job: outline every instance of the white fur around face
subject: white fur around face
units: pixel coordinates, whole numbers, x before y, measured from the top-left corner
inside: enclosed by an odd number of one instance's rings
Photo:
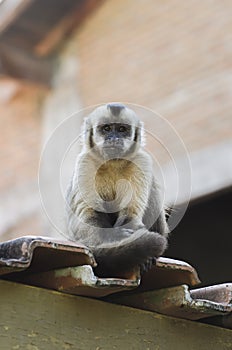
[[[102,124],[119,123],[131,125],[132,131],[130,137],[125,137],[123,141],[124,141],[124,153],[129,150],[135,138],[135,132],[137,135],[136,141],[138,144],[138,148],[145,146],[145,141],[143,124],[133,110],[125,106],[125,108],[121,110],[120,114],[116,116],[112,114],[110,110],[106,105],[98,107],[88,116],[85,119],[83,127],[83,140],[82,138],[84,149],[85,151],[91,148],[90,141],[91,137],[94,143],[94,147],[103,155],[101,152],[103,148],[102,147],[104,143],[104,137],[99,134],[97,127]]]

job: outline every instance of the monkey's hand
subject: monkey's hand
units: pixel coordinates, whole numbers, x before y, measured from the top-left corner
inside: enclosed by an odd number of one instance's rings
[[[128,228],[120,227],[114,227],[113,230],[113,234],[112,241],[118,241],[118,242],[126,238],[131,236],[134,232],[134,230]]]
[[[121,228],[122,232],[125,234],[125,237],[130,235],[134,233],[134,230],[132,229],[125,228]]]
[[[142,228],[145,227],[141,220],[136,217],[131,217],[133,218],[126,216],[128,215],[121,215],[116,221],[114,225],[115,228],[123,226],[123,228],[128,230],[132,231],[132,233],[137,230]]]

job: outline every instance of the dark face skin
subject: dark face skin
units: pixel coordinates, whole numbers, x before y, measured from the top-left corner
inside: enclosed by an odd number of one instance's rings
[[[104,156],[109,157],[117,157],[121,155],[122,155],[125,150],[126,146],[126,141],[130,141],[131,140],[132,130],[130,125],[121,123],[106,123],[98,126],[97,129],[99,135],[103,140],[103,148]]]
[[[107,124],[99,125],[98,127],[98,131],[101,136],[105,139],[104,143],[105,145],[116,146],[123,142],[123,139],[128,138],[131,136],[131,126],[126,124],[118,123],[110,123],[112,124]]]

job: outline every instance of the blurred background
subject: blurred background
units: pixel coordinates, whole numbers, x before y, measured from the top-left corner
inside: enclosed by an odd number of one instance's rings
[[[114,101],[119,101],[137,104],[156,111],[172,124],[185,144],[190,158],[192,173],[192,193],[189,207],[184,217],[172,234],[166,256],[185,260],[196,267],[204,284],[224,282],[231,280],[232,252],[232,218],[232,70],[232,3],[228,0],[183,1],[135,0],[1,0],[0,5],[0,162],[1,169],[0,186],[0,241],[24,235],[59,235],[48,223],[41,206],[38,185],[38,170],[41,151],[55,128],[70,115],[87,106]],[[168,128],[156,125],[161,140],[166,140],[175,153],[175,159],[181,169],[184,156],[169,133]],[[148,149],[154,153],[162,166],[167,170],[170,164],[162,151],[148,140]],[[47,182],[47,193],[55,212],[61,208],[50,178]],[[82,116],[76,119],[76,126],[70,127],[70,133],[79,134]],[[56,163],[57,148],[50,155],[49,171]],[[145,128],[155,128],[152,118],[146,117]],[[172,176],[170,172],[168,183],[169,194],[172,188]],[[184,195],[178,206],[184,205]]]

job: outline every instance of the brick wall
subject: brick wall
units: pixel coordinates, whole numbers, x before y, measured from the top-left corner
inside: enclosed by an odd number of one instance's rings
[[[53,83],[53,87],[44,100],[43,107],[41,111],[43,119],[42,128],[42,137],[46,155],[42,160],[42,165],[40,175],[40,191],[44,209],[47,215],[43,217],[44,229],[49,236],[64,238],[64,230],[64,196],[73,172],[76,156],[78,152],[76,143],[72,144],[80,132],[81,117],[73,118],[73,123],[66,123],[66,120],[82,108],[81,102],[79,98],[79,62],[77,54],[77,46],[75,40],[69,40],[59,57],[59,64],[57,65]],[[70,152],[66,153],[71,146],[71,153],[74,153],[73,158],[69,158]],[[61,131],[56,133],[55,130]],[[63,235],[59,234],[63,231]]]
[[[174,125],[190,151],[200,149],[210,144],[214,144],[231,137],[232,119],[231,115],[232,105],[232,70],[231,66],[232,56],[232,32],[231,21],[232,5],[230,1],[207,0],[202,2],[193,0],[186,2],[175,0],[171,2],[147,0],[108,0],[94,13],[88,18],[84,24],[76,33],[74,39],[78,44],[78,54],[80,62],[80,78],[81,96],[85,106],[108,101],[126,101],[146,106],[156,110],[166,118]],[[165,129],[161,132],[165,137]]]
[[[14,96],[7,101],[1,101],[0,106],[0,127],[1,131],[0,146],[0,162],[1,166],[0,189],[0,208],[1,218],[0,229],[1,239],[18,236],[24,234],[37,234],[41,233],[40,221],[37,214],[39,206],[39,200],[37,184],[37,178],[40,152],[41,142],[40,136],[41,130],[41,118],[39,112],[43,92],[38,88],[20,85],[17,90]],[[26,221],[30,221],[30,225],[26,225]],[[32,223],[32,216],[34,219]]]
[[[33,180],[37,173],[39,151],[40,147],[39,143],[40,125],[41,120],[38,114],[38,102],[39,104],[38,90],[24,87],[9,103],[0,104],[0,127],[1,131],[0,148],[0,161],[1,165],[0,192],[5,188],[11,188],[17,181],[23,184]]]

